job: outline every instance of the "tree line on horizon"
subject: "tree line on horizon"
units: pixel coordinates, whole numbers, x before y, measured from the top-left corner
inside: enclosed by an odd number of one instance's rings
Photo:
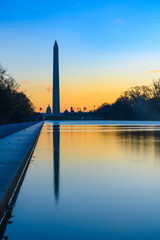
[[[0,64],[0,124],[9,123],[23,122],[26,121],[29,116],[31,116],[34,112],[34,108],[32,103],[28,97],[26,96],[24,92],[20,91],[18,91],[20,86],[15,80],[14,78],[13,78],[8,74],[6,69],[4,69]]]
[[[154,80],[150,86],[138,86],[132,87],[126,91],[121,94],[115,102],[111,104],[107,103],[103,103],[100,107],[92,113],[93,117],[101,119],[112,120],[160,120],[160,79]],[[34,107],[32,103],[25,93],[19,90],[20,85],[8,74],[6,69],[4,69],[0,64],[0,124],[6,123],[10,123],[23,122],[29,119],[34,113]]]
[[[94,115],[102,117],[103,119],[112,120],[160,120],[160,79],[156,80],[154,80],[150,86],[138,86],[132,87],[120,95],[120,96],[115,102],[111,104],[105,103],[100,106],[95,112],[94,110]]]

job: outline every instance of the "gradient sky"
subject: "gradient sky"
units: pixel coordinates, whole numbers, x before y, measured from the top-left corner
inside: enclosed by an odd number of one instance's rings
[[[76,0],[26,0],[7,0],[0,3],[1,12],[0,15],[0,62],[20,84],[22,88],[31,99],[37,108],[41,107],[45,110],[48,103],[52,106],[52,53],[54,41],[57,40],[59,45],[60,63],[60,82],[61,104],[61,111],[71,107],[87,107],[88,111],[106,102],[112,103],[120,94],[131,86],[140,85],[150,85],[152,80],[160,78],[160,33],[159,29],[160,21],[160,0],[147,1],[139,0]]]

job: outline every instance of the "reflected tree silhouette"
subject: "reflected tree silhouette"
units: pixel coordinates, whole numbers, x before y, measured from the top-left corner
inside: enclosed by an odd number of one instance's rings
[[[130,149],[134,154],[137,153],[137,156],[140,155],[141,151],[142,152],[144,153],[142,154],[147,156],[151,150],[154,152],[154,159],[158,165],[160,162],[160,141],[159,126],[140,126],[134,127],[136,126],[129,126],[131,127],[127,127],[125,130],[114,132],[116,132],[117,138],[121,139],[121,146],[123,143],[123,145],[126,149]],[[145,159],[145,158],[146,157],[142,158]]]

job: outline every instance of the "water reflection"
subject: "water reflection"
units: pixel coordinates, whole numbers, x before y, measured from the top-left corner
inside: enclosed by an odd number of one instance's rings
[[[6,235],[12,240],[44,239],[97,240],[133,240],[138,239],[145,240],[160,239],[160,186],[160,168],[157,163],[160,161],[160,127],[148,126],[105,126],[101,124],[97,125],[70,125],[66,122],[62,125],[57,122],[49,122],[44,125],[34,154],[36,157],[28,170],[26,177],[13,214],[15,215],[14,222],[7,227]],[[53,193],[54,191],[55,204],[53,204]]]
[[[141,153],[142,155],[142,159],[144,162],[146,156],[152,152],[152,159],[154,159],[157,163],[160,162],[160,137],[159,128],[153,127],[152,132],[150,128],[145,127],[145,129],[143,128],[138,128],[134,129],[130,128],[124,131],[115,131],[117,136],[115,137],[120,140],[121,144],[125,149],[126,152],[128,148],[132,154],[132,156],[136,154],[137,155],[136,159],[138,160],[139,159],[138,157]]]
[[[58,125],[53,125],[53,152],[54,168],[54,188],[55,200],[58,201],[59,195],[59,172],[60,162],[59,164],[60,153],[59,149],[60,143],[60,126]]]

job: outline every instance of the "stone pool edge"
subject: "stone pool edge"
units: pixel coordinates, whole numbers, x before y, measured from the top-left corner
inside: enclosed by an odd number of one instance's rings
[[[7,211],[7,208],[9,203],[21,177],[23,174],[24,169],[26,168],[31,157],[35,147],[44,122],[39,122],[39,123],[24,129],[13,134],[0,140],[0,224],[3,220],[4,216]]]

